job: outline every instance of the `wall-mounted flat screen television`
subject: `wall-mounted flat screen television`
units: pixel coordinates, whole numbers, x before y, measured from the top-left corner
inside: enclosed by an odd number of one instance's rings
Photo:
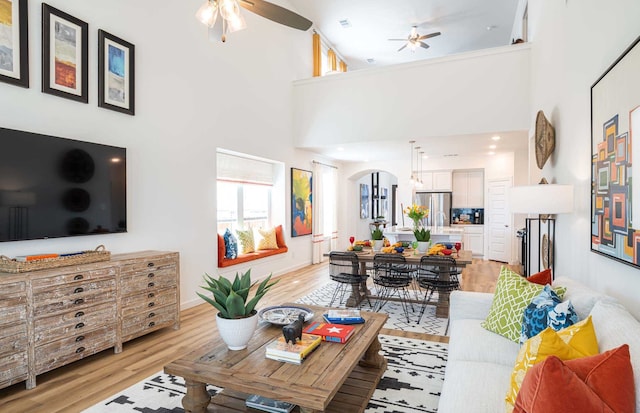
[[[117,147],[15,130],[0,128],[0,241],[13,241],[123,232],[127,231],[126,206],[126,148]]]

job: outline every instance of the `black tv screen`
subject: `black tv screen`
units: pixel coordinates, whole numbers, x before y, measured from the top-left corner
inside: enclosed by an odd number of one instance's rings
[[[126,148],[117,147],[8,129],[0,128],[0,241],[13,241],[123,232],[127,230],[126,209]]]

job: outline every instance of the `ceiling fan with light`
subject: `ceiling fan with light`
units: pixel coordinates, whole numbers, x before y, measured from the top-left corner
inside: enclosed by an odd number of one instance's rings
[[[219,14],[222,18],[221,39],[225,43],[227,34],[235,32],[246,28],[246,23],[240,12],[240,6],[263,17],[286,26],[305,31],[311,27],[312,23],[311,21],[287,9],[269,2],[261,0],[206,0],[196,13],[196,18],[201,22],[209,27],[210,35],[219,33],[212,32]]]
[[[408,45],[412,51],[415,51],[417,47],[421,47],[427,50],[430,46],[422,41],[442,34],[440,32],[436,32],[424,35],[419,35],[417,31],[417,26],[413,26],[409,35],[406,39],[387,39],[393,41],[403,41],[407,43],[398,49],[399,52],[405,49]]]

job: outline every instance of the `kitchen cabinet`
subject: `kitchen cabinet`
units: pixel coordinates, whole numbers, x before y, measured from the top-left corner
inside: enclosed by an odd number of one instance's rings
[[[452,188],[453,192],[452,199],[452,208],[484,208],[484,173],[481,171],[455,171],[452,175]]]
[[[419,190],[428,191],[452,191],[452,171],[448,170],[441,171],[434,171],[422,172],[422,177],[423,185]]]
[[[463,227],[464,231],[463,236],[463,245],[465,250],[471,250],[474,257],[483,256],[484,254],[484,227],[481,225],[464,225]]]

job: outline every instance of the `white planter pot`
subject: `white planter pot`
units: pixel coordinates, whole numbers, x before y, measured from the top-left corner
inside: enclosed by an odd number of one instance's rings
[[[417,241],[418,245],[417,249],[418,253],[422,254],[426,253],[427,249],[429,248],[429,244],[431,244],[427,241]]]
[[[374,252],[380,252],[383,246],[383,240],[371,240],[372,246]]]
[[[227,345],[230,350],[241,350],[246,348],[255,331],[258,321],[257,311],[253,316],[239,319],[226,319],[217,314],[216,319],[218,331],[222,339]]]

